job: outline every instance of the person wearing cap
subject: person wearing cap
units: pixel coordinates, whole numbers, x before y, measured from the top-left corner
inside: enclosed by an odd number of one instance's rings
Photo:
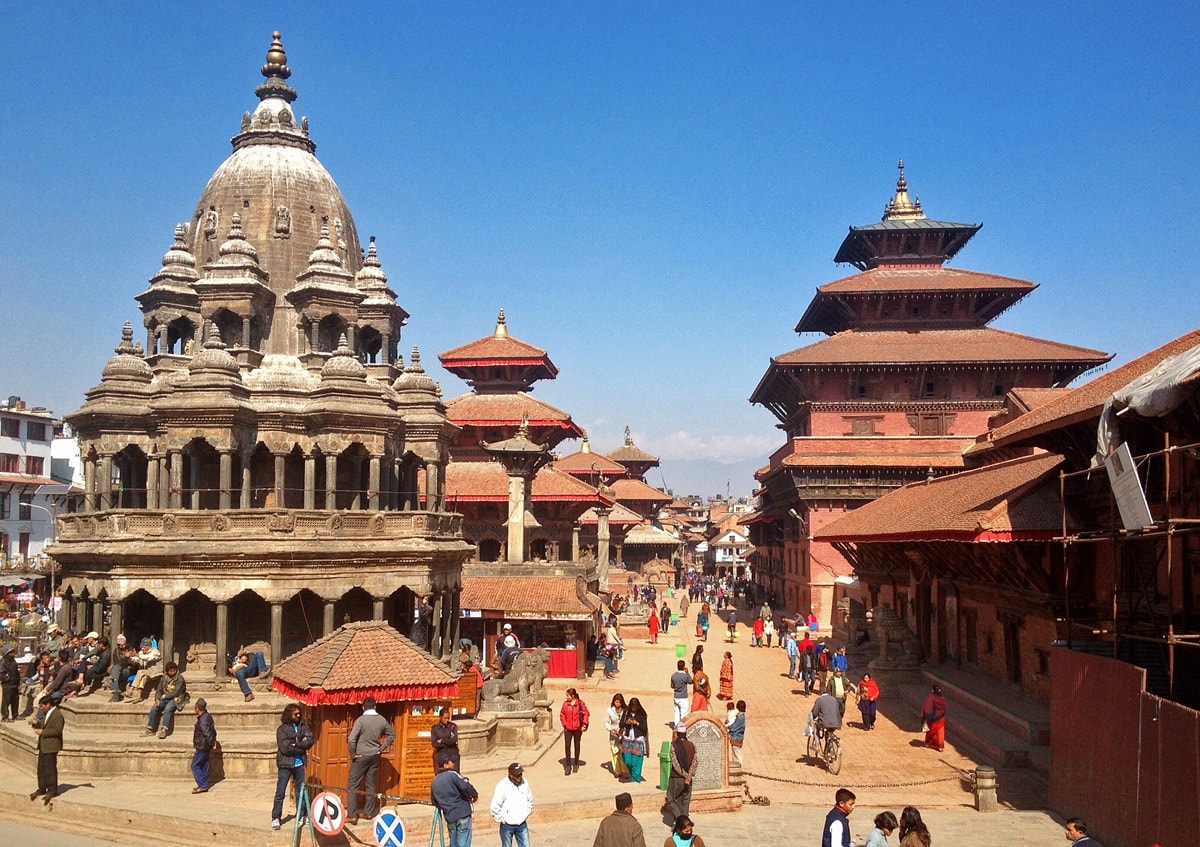
[[[687,726],[681,721],[675,727],[676,732],[675,737],[670,746],[670,772],[667,789],[667,805],[671,809],[673,817],[689,815],[693,776],[697,770],[698,760],[695,744],[686,738]]]
[[[521,651],[521,642],[510,623],[505,623],[502,628],[502,633],[498,640],[500,665],[503,673],[507,673],[511,666],[514,659]]]
[[[490,811],[494,819],[498,822],[501,847],[511,847],[515,839],[517,847],[531,847],[527,820],[533,809],[533,797],[528,782],[523,779],[523,768],[520,763],[514,762],[509,765],[507,774],[496,786],[490,806]]]
[[[8,722],[15,721],[17,717],[19,692],[21,681],[21,674],[16,658],[16,645],[11,645],[5,649],[0,661],[0,722]]]
[[[35,800],[39,796],[44,796],[43,802],[48,805],[58,792],[57,754],[63,749],[64,716],[59,706],[62,700],[60,692],[52,695],[44,695],[40,702],[46,709],[45,714],[34,723],[35,732],[38,736],[37,745],[38,756],[37,765],[37,790],[30,794],[30,801]]]
[[[116,641],[116,645],[112,656],[111,671],[109,676],[113,693],[110,702],[120,702],[123,698],[123,689],[125,684],[136,670],[133,658],[135,654],[128,645],[126,638],[123,634],[118,634]]]
[[[89,662],[85,663],[83,678],[85,688],[80,692],[80,696],[87,696],[98,690],[102,685],[104,679],[108,677],[112,661],[112,653],[108,638],[100,637],[96,643],[97,651]]]
[[[208,792],[210,785],[210,759],[212,752],[218,748],[218,742],[214,719],[208,711],[206,699],[200,697],[195,704],[196,723],[194,727],[193,744],[195,751],[191,764],[191,770],[198,785],[192,790],[193,795]]]
[[[186,704],[190,698],[186,684],[186,679],[180,674],[177,663],[170,662],[166,665],[164,674],[159,680],[154,701],[148,715],[148,723],[142,735],[151,736],[157,732],[159,739],[165,739],[173,727],[175,712]]]
[[[431,784],[431,802],[441,813],[446,823],[450,847],[471,847],[472,835],[472,804],[478,800],[478,792],[465,777],[461,776],[455,769],[453,760],[447,755],[439,755],[437,762],[437,772]]]
[[[630,793],[624,792],[615,796],[615,811],[601,821],[593,843],[593,847],[645,847],[645,838],[642,826],[632,814],[633,800]]]
[[[128,693],[132,701],[136,703],[144,701],[147,697],[146,688],[152,683],[157,681],[163,675],[160,668],[161,656],[160,650],[154,647],[151,638],[143,638],[141,642],[141,650],[132,658],[133,666],[137,668],[134,678],[129,684]]]
[[[53,656],[57,654],[62,648],[65,632],[56,624],[51,624],[47,631],[48,639],[44,649]]]

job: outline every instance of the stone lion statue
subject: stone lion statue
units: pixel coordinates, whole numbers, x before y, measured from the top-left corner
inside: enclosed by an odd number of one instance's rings
[[[535,700],[545,698],[544,682],[548,674],[549,650],[542,648],[524,650],[514,658],[512,668],[502,677],[490,679],[483,685],[481,710],[504,711],[532,708]]]

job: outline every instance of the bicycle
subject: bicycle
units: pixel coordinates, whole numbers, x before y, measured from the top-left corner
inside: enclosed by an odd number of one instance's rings
[[[810,760],[823,761],[829,773],[835,775],[839,773],[842,765],[842,752],[839,738],[834,729],[826,728],[819,724],[812,724],[813,733],[808,737],[807,753]]]

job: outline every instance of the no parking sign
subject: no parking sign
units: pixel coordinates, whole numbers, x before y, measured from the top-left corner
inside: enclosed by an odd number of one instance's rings
[[[403,824],[397,812],[393,810],[384,810],[376,817],[374,825],[374,831],[376,842],[379,847],[403,847],[405,840],[405,833]]]
[[[319,792],[312,800],[310,806],[310,819],[316,831],[321,834],[331,836],[341,833],[345,823],[345,816],[342,802],[338,796],[330,792]]]

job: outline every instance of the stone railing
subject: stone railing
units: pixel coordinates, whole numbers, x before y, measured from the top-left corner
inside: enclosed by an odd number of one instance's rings
[[[58,516],[59,530],[58,543],[109,539],[166,538],[317,538],[462,538],[462,515],[450,513],[415,511],[260,510],[170,510],[113,510],[81,514]]]

